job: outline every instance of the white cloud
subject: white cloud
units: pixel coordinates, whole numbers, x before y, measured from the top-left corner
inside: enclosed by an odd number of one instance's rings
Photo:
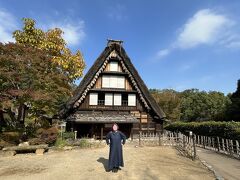
[[[230,19],[227,15],[220,13],[210,9],[204,9],[197,12],[190,18],[186,22],[182,27],[179,32],[175,41],[170,44],[168,48],[159,51],[155,54],[159,59],[167,55],[171,52],[176,49],[180,49],[184,50],[197,47],[197,46],[204,45],[220,46],[233,49],[240,48],[240,25],[234,19]]]
[[[157,53],[157,57],[160,58],[161,58],[168,55],[170,52],[170,50],[168,49],[162,49],[164,50],[159,50]]]
[[[81,44],[83,40],[86,36],[85,29],[85,22],[82,20],[78,20],[78,21],[70,19],[71,18],[66,17],[65,19],[60,22],[56,21],[57,20],[45,22],[45,24],[40,22],[41,23],[39,23],[42,28],[46,30],[50,28],[54,28],[56,27],[61,28],[64,32],[63,37],[69,46],[73,46]],[[9,42],[13,42],[15,41],[13,37],[12,36],[13,31],[17,29],[19,29],[17,21],[14,15],[13,15],[5,10],[1,9],[0,10],[0,42],[4,42],[5,43]]]
[[[0,42],[6,43],[9,42],[14,42],[14,40],[12,36],[13,31],[16,30],[17,26],[16,20],[14,16],[10,13],[5,10],[1,9],[0,10]]]
[[[85,24],[83,20],[81,20],[75,23],[71,22],[66,20],[61,23],[54,23],[48,27],[46,28],[57,28],[55,27],[62,29],[64,32],[63,37],[68,45],[71,46],[77,45],[82,43],[83,39],[86,37],[86,34],[84,30],[85,26]]]
[[[205,9],[197,12],[193,17],[189,19],[185,25],[183,27],[182,31],[179,35],[177,39],[176,45],[177,47],[185,49],[194,47],[198,45],[205,44],[210,44],[216,42],[220,37],[224,31],[225,30],[233,25],[233,22],[225,16],[214,12],[209,9]]]

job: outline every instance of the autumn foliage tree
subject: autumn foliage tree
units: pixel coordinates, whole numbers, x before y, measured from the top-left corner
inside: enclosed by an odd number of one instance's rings
[[[83,71],[85,67],[85,63],[82,55],[80,51],[77,51],[76,54],[73,54],[70,49],[65,45],[67,45],[65,41],[62,37],[63,33],[64,33],[61,29],[57,28],[51,29],[45,32],[41,29],[36,28],[35,26],[35,22],[33,19],[27,18],[23,18],[23,21],[24,25],[22,29],[23,30],[17,30],[13,33],[13,37],[15,38],[17,44],[21,44],[25,46],[29,46],[43,50],[49,55],[51,56],[53,62],[57,64],[61,70],[68,78],[72,82],[77,79],[83,75]]]
[[[58,64],[52,63],[52,58],[43,50],[32,47],[19,44],[9,43],[11,44],[4,44],[0,43],[0,109],[6,111],[12,121],[8,121],[8,125],[14,127],[18,127],[19,124],[24,123],[24,119],[26,115],[34,117],[38,117],[44,115],[52,115],[56,114],[59,107],[71,94],[71,86],[67,76],[63,73]],[[28,114],[25,113],[28,108]]]
[[[214,91],[204,92],[206,91],[200,91],[197,89],[189,89],[182,92],[178,92],[171,89],[167,89],[161,90],[152,89],[150,91],[156,101],[166,114],[168,120],[173,121],[181,120],[182,121],[206,121],[210,120],[221,121],[228,120],[228,117],[226,117],[226,112],[228,106],[232,107],[229,97],[220,92]],[[237,93],[236,92],[234,96],[235,98]],[[237,110],[236,106],[234,109]]]
[[[78,50],[75,54],[71,52],[62,36],[64,32],[60,28],[49,29],[48,31],[44,31],[35,27],[35,22],[33,19],[23,18],[23,27],[21,30],[17,30],[12,34],[17,43],[4,44],[0,44],[0,125],[4,124],[3,121],[4,120],[3,113],[7,113],[9,118],[8,125],[15,127],[19,124],[24,124],[25,116],[36,118],[42,117],[43,115],[50,117],[57,113],[60,107],[72,94],[72,88],[75,81],[83,75],[83,71],[85,67],[85,63],[81,53]]]
[[[152,95],[161,108],[162,108],[166,115],[168,120],[175,121],[179,120],[180,118],[180,104],[181,102],[180,93],[175,91],[171,89],[158,90],[156,89],[150,89],[150,91]]]

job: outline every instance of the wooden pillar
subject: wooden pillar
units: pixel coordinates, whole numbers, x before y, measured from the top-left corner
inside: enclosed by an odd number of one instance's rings
[[[133,141],[133,123],[131,126],[130,138],[131,136],[131,141]]]
[[[101,127],[101,142],[103,139],[103,124]]]
[[[147,122],[147,133],[149,136],[149,122]]]

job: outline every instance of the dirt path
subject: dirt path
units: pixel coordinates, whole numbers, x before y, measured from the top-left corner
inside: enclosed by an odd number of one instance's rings
[[[183,179],[206,180],[214,179],[213,175],[198,161],[194,162],[178,154],[176,150],[168,147],[139,147],[137,148],[129,145],[124,147],[124,153],[125,167],[116,174],[111,172],[106,172],[105,170],[108,160],[108,147],[96,149],[78,149],[62,152],[49,152],[42,156],[38,156],[34,154],[20,154],[13,157],[0,157],[0,179],[9,180],[31,180],[45,180],[77,179],[92,180],[96,179],[101,180],[109,179],[113,180],[118,179],[140,180],[142,179],[146,180],[151,179],[174,179],[179,180]]]
[[[225,179],[230,180],[239,180],[240,178],[240,160],[235,159],[228,157],[225,155],[219,154],[213,151],[207,150],[202,148],[198,148],[197,151],[197,155],[198,155],[200,159],[205,161],[215,169],[217,173]]]

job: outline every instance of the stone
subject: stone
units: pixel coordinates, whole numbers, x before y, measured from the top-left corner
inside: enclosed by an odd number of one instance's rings
[[[35,155],[43,155],[45,151],[45,149],[36,149],[35,153],[37,154]]]
[[[63,147],[63,150],[68,151],[68,150],[72,150],[74,148],[71,146],[67,146]]]
[[[29,142],[22,142],[24,143],[21,143],[17,146],[29,146]]]
[[[4,154],[6,156],[15,156],[16,155],[16,151],[5,151]]]

